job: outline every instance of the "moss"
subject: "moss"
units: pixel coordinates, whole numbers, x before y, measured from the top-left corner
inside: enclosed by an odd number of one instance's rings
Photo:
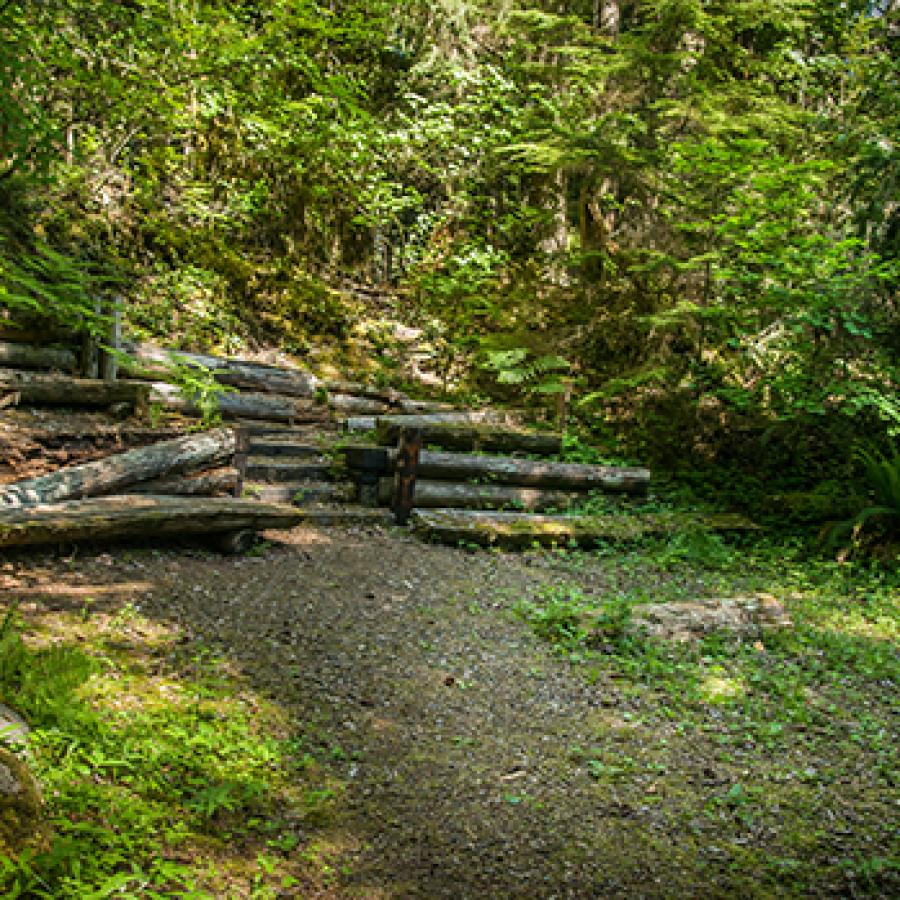
[[[0,857],[16,856],[26,849],[41,847],[46,841],[46,828],[42,820],[42,801],[38,784],[26,765],[17,755],[6,749],[0,747]]]

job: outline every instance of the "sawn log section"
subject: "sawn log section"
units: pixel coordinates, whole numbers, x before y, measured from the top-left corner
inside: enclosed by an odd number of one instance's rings
[[[237,435],[232,429],[218,429],[158,443],[84,464],[67,467],[40,477],[7,485],[0,490],[0,508],[30,507],[63,501],[113,493],[133,484],[168,475],[206,468],[224,463],[232,457],[237,447]]]
[[[90,541],[105,541],[126,538],[181,534],[212,534],[290,528],[303,521],[304,513],[292,507],[234,498],[209,498],[138,496],[113,496],[12,510],[0,510],[0,546],[7,547]]]

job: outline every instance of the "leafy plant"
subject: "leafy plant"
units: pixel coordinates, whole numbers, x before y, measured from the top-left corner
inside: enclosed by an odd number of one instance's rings
[[[573,651],[582,643],[588,634],[584,624],[584,612],[587,607],[586,597],[577,589],[564,586],[543,589],[537,601],[523,601],[516,606],[516,613],[528,623],[536,636],[563,651]]]
[[[221,416],[219,402],[222,394],[236,391],[232,387],[223,385],[216,380],[214,370],[196,361],[174,353],[173,358],[172,377],[182,396],[187,402],[197,407],[200,411],[202,424],[208,426],[221,423]]]
[[[862,464],[864,476],[872,502],[847,521],[840,523],[832,529],[831,536],[832,545],[849,533],[855,539],[861,534],[871,520],[880,520],[891,534],[896,534],[900,529],[900,449],[894,447],[890,456],[870,447],[859,447],[856,452],[856,457]]]

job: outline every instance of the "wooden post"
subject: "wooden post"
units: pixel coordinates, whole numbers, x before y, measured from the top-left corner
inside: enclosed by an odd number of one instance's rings
[[[393,511],[398,525],[405,525],[413,508],[417,472],[422,442],[422,429],[416,428],[403,428],[400,432],[395,474],[393,505]]]
[[[238,475],[234,490],[234,496],[238,498],[242,495],[244,487],[249,450],[249,434],[246,429],[239,427],[235,429],[236,443],[236,447],[233,459],[233,467],[237,469]]]
[[[85,331],[82,336],[81,359],[81,372],[84,377],[95,379],[99,377],[99,350],[97,342],[93,333],[89,331]],[[95,301],[95,312],[98,318],[102,313],[102,307],[100,299]]]
[[[111,310],[108,347],[101,352],[100,359],[100,377],[106,381],[113,381],[117,379],[118,361],[115,352],[121,350],[122,336],[122,305],[121,298],[117,297],[113,302]]]

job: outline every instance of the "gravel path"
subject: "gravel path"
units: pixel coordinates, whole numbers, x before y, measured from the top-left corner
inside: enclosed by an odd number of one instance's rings
[[[152,595],[142,598],[141,612],[178,621],[200,639],[220,645],[256,686],[293,709],[324,745],[340,748],[333,766],[347,787],[340,804],[340,823],[355,845],[342,889],[347,895],[414,897],[578,897],[669,894],[678,875],[670,869],[664,879],[644,838],[635,846],[635,835],[654,825],[650,808],[637,809],[598,787],[572,758],[573,748],[588,745],[604,722],[624,723],[617,716],[627,704],[612,684],[588,681],[536,643],[512,610],[516,602],[561,577],[552,559],[494,555],[430,546],[402,534],[299,530],[279,537],[286,541],[258,559],[171,561]],[[581,572],[582,587],[588,592],[603,587],[594,574]]]

